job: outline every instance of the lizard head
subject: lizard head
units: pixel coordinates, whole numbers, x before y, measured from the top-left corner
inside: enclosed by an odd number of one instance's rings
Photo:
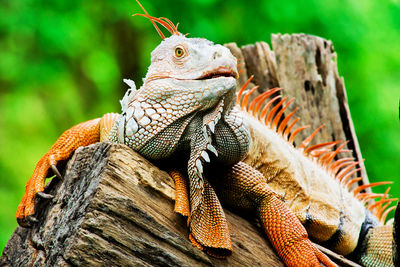
[[[190,80],[199,80],[218,79],[222,82],[229,80],[235,81],[237,77],[237,60],[226,47],[212,42],[202,38],[188,38],[182,35],[173,35],[165,39],[162,42],[151,54],[151,64],[145,79],[146,83],[156,79],[171,78],[181,81]]]
[[[150,16],[138,0],[137,1],[145,14],[133,14],[148,18],[154,26],[163,40],[151,53],[151,63],[144,81],[146,84],[164,79],[173,79],[178,83],[188,83],[201,85],[202,84],[207,85],[212,84],[217,87],[220,84],[226,86],[236,87],[236,80],[238,76],[237,67],[237,60],[227,48],[221,45],[216,44],[203,38],[188,38],[177,30],[178,24],[174,25],[169,19],[161,17],[161,18]],[[171,36],[167,38],[159,28],[156,23],[160,24],[170,32]]]

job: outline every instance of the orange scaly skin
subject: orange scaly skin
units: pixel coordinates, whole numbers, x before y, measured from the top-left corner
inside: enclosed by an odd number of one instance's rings
[[[170,176],[174,179],[176,192],[175,203],[174,212],[178,213],[184,216],[189,216],[190,214],[190,210],[189,195],[187,189],[187,181],[183,174],[180,172],[176,170],[169,170],[168,172]]]
[[[81,123],[64,132],[46,154],[39,161],[36,166],[32,176],[27,183],[25,193],[17,209],[16,216],[18,221],[21,225],[25,225],[29,223],[24,219],[34,214],[34,201],[37,193],[44,191],[45,180],[52,165],[56,166],[58,162],[68,159],[73,152],[80,146],[86,146],[98,142],[100,139],[100,135],[99,126],[100,118]]]

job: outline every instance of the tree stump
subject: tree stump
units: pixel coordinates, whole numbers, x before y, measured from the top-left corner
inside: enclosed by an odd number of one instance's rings
[[[104,142],[81,148],[76,151],[66,166],[63,181],[54,178],[47,186],[45,191],[56,196],[50,200],[39,199],[36,208],[39,222],[29,229],[18,227],[7,244],[0,260],[0,266],[67,266],[71,265],[98,266],[262,266],[284,266],[254,219],[247,220],[225,209],[233,241],[233,255],[225,259],[218,259],[211,257],[194,247],[189,241],[185,218],[173,212],[175,193],[173,181],[167,174],[126,146]],[[312,125],[313,130],[323,123],[327,125],[313,142],[327,142],[333,139],[350,140],[349,147],[355,151],[353,157],[361,160],[361,156],[348,108],[343,80],[338,74],[335,53],[331,42],[318,37],[300,34],[292,35],[272,35],[273,50],[264,42],[239,48],[233,43],[225,45],[241,60],[243,71],[239,79],[239,85],[243,84],[249,75],[255,75],[252,85],[260,85],[259,93],[274,87],[284,87],[283,95],[297,96],[295,103],[286,112],[286,116],[296,106],[302,107],[298,115],[303,123]],[[361,172],[366,182],[365,170],[362,164]],[[310,130],[297,138],[303,138],[313,131]]]

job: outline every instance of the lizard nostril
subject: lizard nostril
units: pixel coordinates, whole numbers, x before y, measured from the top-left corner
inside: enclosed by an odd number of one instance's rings
[[[216,58],[221,57],[221,53],[220,53],[217,51],[215,51],[213,55],[213,59],[218,59]]]

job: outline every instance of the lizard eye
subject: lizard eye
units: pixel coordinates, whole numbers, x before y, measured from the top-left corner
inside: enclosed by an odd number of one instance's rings
[[[184,51],[183,48],[179,47],[176,47],[175,52],[175,56],[179,58],[183,56],[184,55]]]

